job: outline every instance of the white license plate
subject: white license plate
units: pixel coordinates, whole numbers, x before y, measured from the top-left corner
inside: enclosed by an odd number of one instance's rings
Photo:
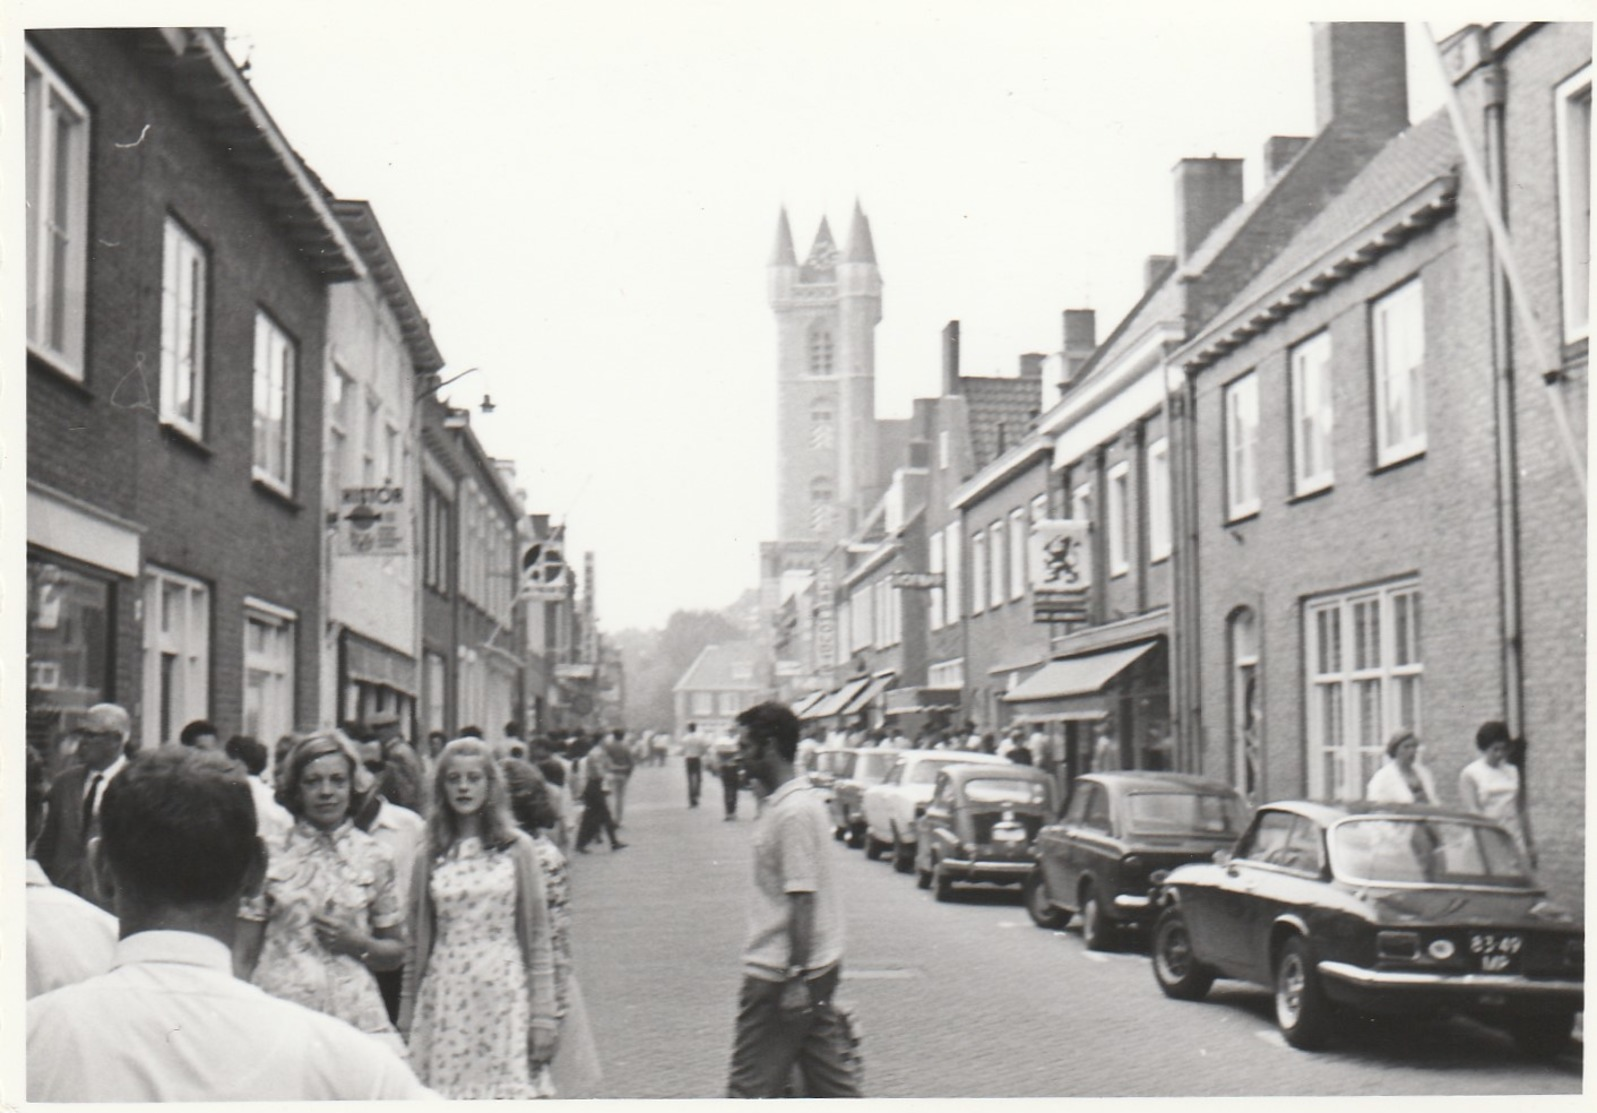
[[[1025,838],[1025,832],[1024,828],[1015,827],[1011,828],[1001,827],[996,827],[992,833],[993,842],[1023,842]]]
[[[1522,935],[1512,933],[1493,933],[1477,932],[1470,935],[1469,945],[1471,954],[1476,958],[1483,972],[1492,973],[1509,972],[1517,967],[1524,943]]]

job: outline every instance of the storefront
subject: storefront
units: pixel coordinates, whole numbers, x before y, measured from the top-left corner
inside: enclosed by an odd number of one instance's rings
[[[426,729],[430,724],[412,722],[416,708],[416,663],[411,657],[346,629],[340,637],[341,681],[340,721],[355,724],[368,723],[379,717],[397,717],[408,735],[415,729]]]

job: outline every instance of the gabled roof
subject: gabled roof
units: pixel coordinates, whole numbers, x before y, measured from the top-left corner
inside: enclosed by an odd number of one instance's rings
[[[978,471],[1004,452],[1023,441],[1033,427],[1040,407],[1041,386],[1037,379],[960,376],[960,391],[966,402],[975,467]]]
[[[397,319],[416,374],[430,374],[444,366],[444,360],[433,340],[427,320],[408,285],[370,203],[362,200],[335,200],[331,203],[335,213],[357,248],[368,270]]]
[[[700,690],[757,692],[765,689],[759,675],[760,648],[752,640],[705,646],[694,662],[673,687],[674,691]],[[749,674],[748,678],[734,678],[733,673],[736,666],[748,666]]]

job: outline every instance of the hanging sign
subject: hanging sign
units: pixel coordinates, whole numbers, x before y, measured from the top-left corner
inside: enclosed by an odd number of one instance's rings
[[[338,515],[336,551],[338,555],[385,556],[405,555],[411,552],[410,517],[402,485],[342,487]]]
[[[1074,519],[1044,519],[1032,523],[1029,551],[1033,592],[1033,621],[1086,621],[1088,617],[1088,597],[1093,575],[1088,521]]]

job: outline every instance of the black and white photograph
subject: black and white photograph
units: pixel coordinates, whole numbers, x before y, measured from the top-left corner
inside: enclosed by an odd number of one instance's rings
[[[0,29],[1,327],[24,362],[0,379],[5,814],[0,875],[0,1103],[46,1103],[826,1099],[1147,1099],[1333,1098],[1572,1109],[1584,1104],[1592,8],[1558,0],[1517,21],[1451,5],[1220,6],[603,0],[590,4],[14,0]]]

